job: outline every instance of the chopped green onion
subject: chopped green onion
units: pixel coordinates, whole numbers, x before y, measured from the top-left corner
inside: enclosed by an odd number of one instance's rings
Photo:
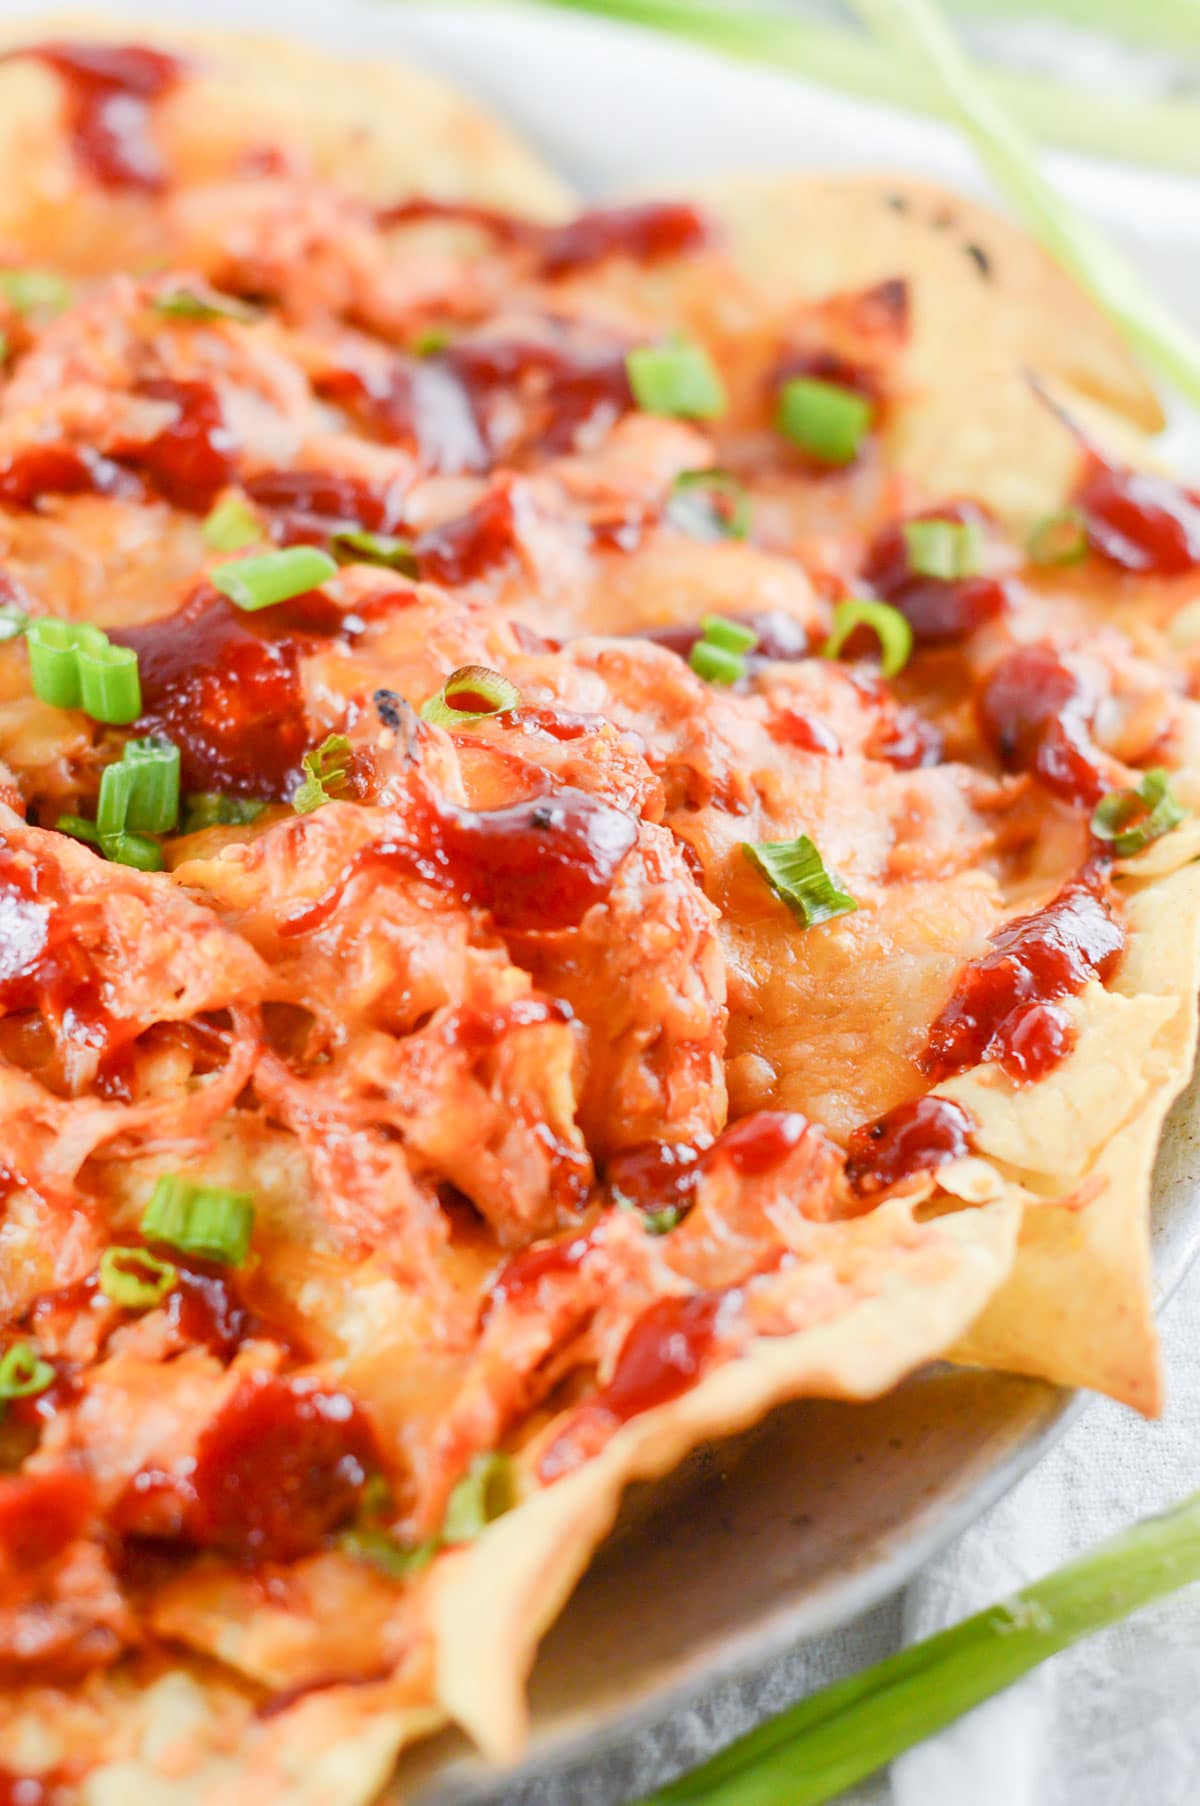
[[[174,743],[162,736],[151,736],[127,741],[122,762],[133,769],[134,780],[126,824],[129,829],[150,833],[164,833],[173,829],[178,821],[180,790],[180,751]]]
[[[243,798],[216,792],[202,792],[189,794],[184,800],[180,833],[187,835],[218,825],[245,825],[257,819],[269,805],[258,799]]]
[[[2,604],[0,608],[0,643],[20,637],[27,629],[30,618],[26,613],[14,604]]]
[[[824,1687],[728,1747],[695,1772],[663,1787],[640,1806],[820,1806],[1005,1688],[1051,1656],[1152,1602],[1200,1580],[1200,1496],[1197,1492],[1170,1511],[1144,1520],[1026,1588],[948,1629],[893,1654],[860,1673]]]
[[[306,776],[291,798],[292,806],[298,814],[310,813],[333,799],[334,795],[345,788],[348,773],[347,762],[351,753],[351,743],[345,735],[332,734],[327,736],[318,748],[305,754],[302,762]]]
[[[215,550],[221,552],[234,552],[261,541],[264,536],[262,525],[257,515],[246,499],[234,492],[221,497],[201,523],[201,533],[206,543]]]
[[[683,1211],[679,1205],[666,1205],[640,1211],[642,1223],[647,1233],[656,1236],[668,1233],[676,1227],[682,1219]]]
[[[253,1197],[229,1189],[198,1184],[176,1174],[164,1174],[159,1176],[140,1225],[145,1239],[174,1247],[186,1254],[229,1266],[241,1266],[248,1253],[255,1215]]]
[[[112,645],[103,631],[93,625],[43,617],[29,622],[26,628],[32,686],[39,699],[58,708],[82,708],[95,719],[111,725],[127,725],[142,711],[137,655],[134,649]]]
[[[793,841],[773,843],[742,843],[742,852],[803,927],[811,927],[857,910],[858,902],[843,887],[843,881],[837,873],[826,867],[817,848],[809,837],[802,835]]]
[[[1034,145],[989,91],[929,0],[855,0],[856,8],[895,54],[912,55],[971,139],[996,183],[1049,252],[1091,292],[1134,346],[1192,401],[1200,401],[1200,339],[1135,265],[1117,252],[1098,229],[1062,199],[1042,172]],[[1102,148],[1111,155],[1111,136]]]
[[[119,834],[125,830],[135,777],[134,767],[123,759],[105,768],[101,778],[96,821],[96,830],[101,840]]]
[[[694,643],[689,654],[689,664],[694,673],[705,681],[724,686],[733,685],[746,675],[745,658],[702,637]]]
[[[29,622],[26,631],[31,681],[34,693],[40,700],[54,707],[75,708],[80,707],[81,697],[77,643],[78,625],[51,617],[43,617]]]
[[[1087,555],[1089,541],[1086,526],[1078,510],[1067,508],[1045,518],[1034,527],[1028,542],[1028,554],[1032,563],[1044,566],[1060,566],[1078,563]]]
[[[955,580],[977,575],[982,569],[984,550],[984,533],[980,522],[936,518],[907,521],[902,528],[910,570],[913,575],[945,580]]]
[[[81,706],[94,720],[113,725],[127,725],[139,716],[142,705],[137,653],[133,648],[112,645],[105,640],[101,645],[79,642],[77,653]]]
[[[418,560],[410,541],[400,537],[355,528],[338,530],[330,537],[331,550],[339,562],[372,564],[396,570],[415,579],[419,573]]]
[[[701,618],[700,625],[703,639],[711,645],[742,656],[757,647],[759,637],[757,631],[738,620],[716,614],[710,614]]]
[[[429,1566],[441,1545],[438,1539],[431,1538],[414,1545],[403,1545],[386,1530],[376,1525],[366,1525],[345,1530],[338,1539],[338,1546],[343,1552],[374,1567],[390,1578],[401,1579],[416,1575]]]
[[[253,323],[261,317],[258,311],[242,300],[211,288],[204,284],[198,284],[191,288],[180,288],[162,292],[153,299],[151,305],[156,312],[167,317],[199,322],[227,319],[243,323]]]
[[[776,425],[779,432],[818,461],[833,465],[847,465],[857,457],[875,411],[868,400],[849,388],[820,379],[801,377],[787,381],[780,391],[776,415]]]
[[[877,636],[881,652],[880,674],[888,680],[901,671],[912,654],[913,636],[910,624],[901,611],[892,605],[876,600],[848,598],[836,603],[833,613],[833,629],[822,649],[822,657],[837,658],[852,634],[859,628],[868,628]]]
[[[74,288],[68,281],[53,271],[32,268],[0,270],[0,292],[15,312],[23,316],[36,313],[57,314],[69,307],[74,299]]]
[[[99,832],[95,824],[79,816],[71,814],[63,814],[58,817],[54,825],[56,831],[99,848],[101,844]]]
[[[1191,812],[1174,797],[1168,772],[1162,768],[1152,768],[1145,772],[1135,788],[1108,793],[1098,804],[1091,819],[1091,832],[1097,838],[1111,844],[1119,857],[1131,856],[1177,827]]]
[[[112,1302],[124,1309],[143,1310],[158,1306],[178,1284],[178,1273],[174,1265],[159,1258],[146,1249],[134,1246],[114,1246],[106,1249],[99,1263],[98,1280],[100,1292]]]
[[[743,485],[732,472],[715,467],[682,472],[674,480],[667,505],[667,516],[674,525],[696,538],[709,539],[729,538],[746,539],[752,524],[752,507]]]
[[[24,1340],[9,1344],[0,1358],[0,1403],[14,1399],[37,1396],[52,1384],[56,1376],[55,1368],[40,1356],[31,1344]]]
[[[636,347],[626,355],[626,369],[636,405],[645,412],[665,416],[702,419],[715,418],[725,411],[727,400],[722,380],[703,346],[681,339],[676,339],[663,344]]]
[[[458,668],[448,677],[440,690],[421,705],[419,712],[424,720],[445,727],[457,727],[517,708],[521,701],[519,690],[507,678],[487,667],[475,665]]]
[[[239,608],[250,613],[276,605],[308,592],[336,575],[337,565],[329,555],[314,546],[298,545],[227,562],[219,566],[211,575],[212,584]]]
[[[146,872],[161,871],[164,865],[162,849],[159,843],[152,838],[131,832],[123,832],[117,835],[102,838],[101,843],[105,855],[109,860]]]
[[[515,1478],[510,1457],[499,1450],[476,1455],[449,1497],[441,1532],[441,1541],[451,1544],[474,1540],[490,1522],[512,1509],[516,1501]]]
[[[440,326],[427,326],[419,331],[410,342],[408,349],[412,355],[423,358],[435,355],[446,349],[451,341],[451,335],[448,328]]]

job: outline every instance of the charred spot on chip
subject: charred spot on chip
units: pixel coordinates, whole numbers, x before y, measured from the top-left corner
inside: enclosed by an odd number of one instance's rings
[[[372,700],[382,725],[394,731],[400,730],[409,707],[405,700],[395,691],[381,687],[374,692]]]
[[[977,268],[980,275],[985,281],[990,280],[992,272],[992,263],[990,255],[981,245],[973,241],[969,241],[963,244],[963,250]]]

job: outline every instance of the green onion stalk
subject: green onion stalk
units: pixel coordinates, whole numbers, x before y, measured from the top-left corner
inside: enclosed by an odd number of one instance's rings
[[[820,1806],[1003,1689],[1061,1650],[1200,1578],[1200,1496],[1198,1492],[1167,1513],[1146,1519],[1009,1598],[853,1676],[825,1688],[738,1741],[697,1770],[655,1793],[643,1806]]]
[[[595,14],[675,34],[737,58],[793,71],[821,85],[918,112],[953,119],[957,111],[920,54],[911,48],[876,45],[852,29],[737,0],[541,0],[562,9]],[[1200,172],[1200,106],[1181,98],[1145,100],[1118,90],[1088,91],[1044,75],[991,68],[982,81],[986,93],[1038,138],[1061,147],[1187,173]],[[1191,0],[1174,0],[1158,23],[1158,6],[1136,10],[1125,0],[1095,0],[1097,17],[1090,16],[1094,0],[1054,0],[1053,6],[1094,30],[1108,24],[1116,31],[1127,23],[1129,37],[1171,48],[1200,49],[1200,11]],[[1024,11],[1041,11],[1036,0],[1020,0]],[[965,0],[973,13],[987,10],[980,0]]]

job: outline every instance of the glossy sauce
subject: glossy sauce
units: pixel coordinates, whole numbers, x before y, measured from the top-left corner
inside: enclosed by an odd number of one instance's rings
[[[279,932],[291,936],[316,930],[333,914],[353,877],[373,869],[394,869],[451,889],[464,900],[490,911],[498,927],[512,931],[547,932],[575,927],[589,908],[607,896],[618,866],[637,841],[637,823],[632,817],[585,792],[567,787],[499,810],[475,812],[430,799],[415,841],[382,841],[361,850],[336,886],[317,902],[288,921]]]
[[[531,448],[550,453],[572,450],[578,430],[597,419],[610,424],[634,405],[625,362],[628,344],[614,340],[611,346],[572,347],[538,339],[461,340],[427,363],[436,366],[440,361],[452,371],[468,397],[483,441],[493,454],[502,447],[510,459]],[[519,407],[521,419],[514,441],[513,406]]]
[[[234,477],[238,459],[238,444],[224,423],[220,400],[214,387],[205,381],[176,381],[163,379],[142,383],[136,392],[143,398],[173,404],[176,416],[151,439],[122,450],[122,457],[145,475],[160,495],[171,505],[197,513],[207,513],[220,490]]]
[[[929,1095],[900,1105],[880,1117],[855,1129],[849,1137],[846,1177],[858,1195],[869,1195],[885,1190],[900,1181],[961,1158],[971,1151],[972,1120],[966,1110],[952,1100]]]
[[[92,1479],[78,1468],[66,1466],[39,1473],[0,1476],[0,1565],[6,1562],[18,1569],[31,1568],[51,1560],[86,1531],[94,1510],[94,1491]]]
[[[1093,806],[1110,787],[1104,774],[1102,756],[1090,737],[1090,723],[1097,703],[1083,682],[1048,646],[1021,646],[1001,659],[984,678],[975,703],[981,734],[1004,767],[1031,772],[1057,797],[1074,805]]]
[[[624,1339],[611,1380],[587,1402],[543,1452],[538,1463],[538,1475],[546,1484],[569,1472],[591,1453],[588,1433],[611,1432],[637,1415],[680,1396],[696,1382],[716,1342],[717,1321],[723,1300],[721,1296],[702,1293],[684,1297],[672,1296],[659,1299],[636,1320]]]
[[[19,1775],[6,1769],[0,1769],[0,1806],[57,1806],[60,1801],[65,1805],[68,1797],[53,1772],[47,1771],[39,1775]]]
[[[64,444],[32,445],[0,460],[0,505],[34,511],[43,496],[89,494],[141,498],[144,488],[133,473],[88,447],[75,447]]]
[[[107,188],[159,192],[166,186],[166,171],[152,132],[152,112],[154,105],[184,78],[187,65],[165,52],[143,46],[49,40],[8,54],[35,57],[53,70],[65,87],[71,145],[78,164],[93,179]]]
[[[965,966],[952,997],[933,1024],[921,1066],[936,1082],[987,1059],[998,1060],[1015,1079],[1041,1077],[1067,1050],[1066,1019],[1060,1011],[1048,1016],[1044,1006],[1080,992],[1093,977],[1105,981],[1114,971],[1125,945],[1125,932],[1097,887],[1085,878],[1071,880],[1046,907],[1010,922],[991,936],[991,951]]]
[[[0,839],[0,1014],[39,1010],[48,1022],[69,1037],[103,1048],[116,1028],[115,1020],[104,1010],[88,944],[100,925],[100,907],[94,899],[67,900],[58,871],[46,860],[35,863],[15,856]]]
[[[184,790],[219,791],[248,797],[282,797],[310,742],[299,674],[299,656],[308,640],[302,633],[284,633],[275,639],[277,608],[247,615],[214,590],[203,588],[174,615],[136,627],[111,632],[110,639],[138,651],[144,711],[135,731],[164,734],[179,746]]]
[[[419,536],[413,544],[421,579],[454,587],[476,579],[506,559],[515,546],[515,517],[510,484],[496,484],[470,512]]]
[[[564,225],[547,229],[541,245],[538,270],[549,279],[586,268],[618,255],[642,262],[677,256],[701,247],[710,239],[710,226],[699,210],[688,203],[654,202],[638,205],[590,210]]]
[[[645,1212],[671,1206],[682,1213],[690,1205],[701,1177],[724,1161],[745,1177],[761,1177],[783,1163],[800,1142],[810,1126],[807,1118],[795,1111],[759,1111],[746,1116],[722,1132],[713,1142],[703,1147],[685,1143],[648,1142],[621,1151],[610,1158],[605,1175],[609,1190]]]
[[[525,1298],[537,1291],[543,1279],[574,1271],[594,1246],[590,1234],[577,1237],[535,1244],[519,1252],[506,1262],[490,1289],[490,1298],[498,1303]]]
[[[236,1392],[199,1439],[193,1476],[194,1504],[188,1526],[195,1541],[237,1559],[290,1561],[308,1554],[353,1514],[366,1479],[380,1464],[375,1434],[361,1409],[347,1394],[323,1387],[311,1379],[258,1376],[241,1380]]]
[[[269,470],[247,478],[244,487],[251,500],[263,508],[315,525],[326,532],[341,526],[357,527],[375,532],[394,533],[401,523],[399,485],[372,483],[362,478],[321,470]]]
[[[1126,572],[1164,576],[1180,575],[1200,565],[1200,497],[1159,474],[1110,467],[1095,458],[1093,468],[1073,500],[1085,523],[1091,549]]]
[[[917,643],[943,644],[957,642],[1006,611],[1011,604],[1004,580],[981,575],[957,579],[932,578],[912,572],[902,523],[884,528],[869,548],[861,573],[876,595],[899,609],[907,618]],[[986,524],[984,513],[971,503],[954,503],[910,517],[914,520],[937,519]]]

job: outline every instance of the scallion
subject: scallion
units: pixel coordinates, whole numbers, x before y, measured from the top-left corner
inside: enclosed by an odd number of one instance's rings
[[[985,541],[981,523],[973,520],[961,521],[939,518],[906,521],[902,528],[909,568],[913,575],[951,581],[978,575],[982,568]]]
[[[1065,1648],[1156,1600],[1200,1579],[1200,1496],[1198,1492],[1169,1512],[1148,1519],[1101,1544],[1097,1549],[967,1620],[815,1693],[727,1748],[694,1772],[660,1790],[640,1806],[822,1806]]]
[[[68,813],[59,816],[54,823],[55,830],[99,849],[101,844],[99,831],[95,823],[77,815]]]
[[[243,1263],[248,1253],[255,1215],[253,1198],[248,1194],[193,1182],[179,1174],[163,1174],[157,1179],[155,1188],[141,1221],[141,1233],[150,1241],[165,1244],[193,1257],[237,1267]]]
[[[163,852],[159,842],[151,837],[127,831],[102,839],[101,845],[106,857],[112,862],[125,865],[144,872],[162,871],[164,864]]]
[[[105,1250],[99,1263],[98,1282],[100,1292],[112,1302],[126,1310],[146,1310],[156,1307],[174,1290],[178,1282],[178,1272],[174,1265],[137,1246],[112,1246]]]
[[[636,405],[644,412],[671,417],[703,419],[716,418],[725,411],[727,400],[722,381],[706,350],[698,344],[682,339],[675,339],[666,343],[636,347],[626,355],[626,370]]]
[[[190,287],[182,287],[161,292],[153,298],[151,305],[156,312],[166,317],[195,322],[208,322],[225,319],[243,323],[253,323],[261,317],[258,310],[236,297],[225,294],[198,282]]]
[[[700,625],[703,639],[709,644],[742,656],[751,651],[757,646],[759,639],[757,631],[741,621],[717,614],[710,614],[702,617]]]
[[[817,378],[799,377],[784,383],[779,395],[776,414],[777,431],[815,459],[828,465],[847,465],[857,457],[872,421],[874,409],[870,401],[847,387]]]
[[[17,314],[24,316],[36,314],[53,315],[60,313],[70,306],[74,298],[74,287],[65,279],[53,271],[34,268],[20,268],[0,271],[0,293]]]
[[[859,908],[856,899],[846,891],[839,875],[826,866],[816,846],[808,836],[800,835],[793,841],[770,843],[741,843],[744,855],[803,927],[809,928],[852,912]]]
[[[221,497],[201,522],[201,533],[206,543],[217,552],[231,553],[260,542],[264,536],[262,525],[257,515],[246,499],[234,492]]]
[[[449,1545],[473,1540],[481,1534],[486,1525],[512,1508],[516,1501],[515,1478],[510,1457],[499,1450],[477,1454],[449,1497],[441,1531],[441,1540]]]
[[[81,706],[94,720],[112,725],[126,725],[138,718],[142,706],[137,653],[133,648],[113,645],[105,639],[101,645],[80,640],[77,653]]]
[[[1172,790],[1169,773],[1164,768],[1151,768],[1144,773],[1135,787],[1108,793],[1097,805],[1091,819],[1091,831],[1094,837],[1112,845],[1114,852],[1121,857],[1131,856],[1180,825],[1190,811],[1179,802]]]
[[[66,709],[80,707],[81,693],[78,654],[79,625],[51,617],[42,617],[29,622],[26,633],[32,687],[38,699],[52,706]]]
[[[346,528],[334,532],[330,539],[331,550],[339,562],[372,564],[395,570],[412,578],[419,576],[419,566],[416,554],[410,541],[401,537],[354,528]]]
[[[693,672],[704,681],[724,687],[733,686],[746,675],[745,658],[704,638],[700,638],[693,645],[689,653],[688,662]]]
[[[40,1395],[52,1384],[56,1376],[55,1368],[40,1356],[28,1341],[18,1341],[8,1345],[0,1359],[0,1404],[10,1400]]]
[[[913,636],[910,624],[900,610],[890,604],[871,599],[845,598],[834,605],[832,632],[822,648],[822,656],[836,659],[853,633],[860,628],[869,629],[878,639],[881,652],[880,672],[885,679],[893,678],[904,668],[912,652]]]
[[[263,800],[239,797],[217,792],[190,793],[183,801],[180,833],[187,835],[218,825],[243,825],[254,822],[268,806]]]
[[[1030,535],[1027,548],[1030,561],[1039,566],[1062,566],[1075,564],[1083,560],[1088,551],[1088,536],[1086,526],[1078,510],[1068,507],[1043,519],[1035,525]]]
[[[14,603],[0,604],[0,643],[20,637],[27,629],[30,617]]]
[[[752,526],[752,510],[744,485],[732,472],[714,467],[681,472],[674,480],[666,508],[667,519],[675,526],[696,539],[746,539]]]
[[[346,735],[330,734],[316,749],[305,754],[302,761],[305,777],[291,797],[292,808],[299,814],[310,813],[333,799],[346,786],[351,745]]]
[[[297,545],[226,562],[211,573],[212,584],[241,610],[253,612],[285,602],[310,591],[336,575],[337,566],[333,558],[318,548],[307,545]]]
[[[454,728],[518,708],[521,699],[518,688],[501,674],[487,667],[474,665],[457,668],[446,680],[439,691],[422,703],[419,712],[424,720],[443,727]]]
[[[436,355],[445,349],[451,343],[451,333],[447,327],[431,325],[420,329],[409,343],[408,349],[412,356],[424,358]]]

